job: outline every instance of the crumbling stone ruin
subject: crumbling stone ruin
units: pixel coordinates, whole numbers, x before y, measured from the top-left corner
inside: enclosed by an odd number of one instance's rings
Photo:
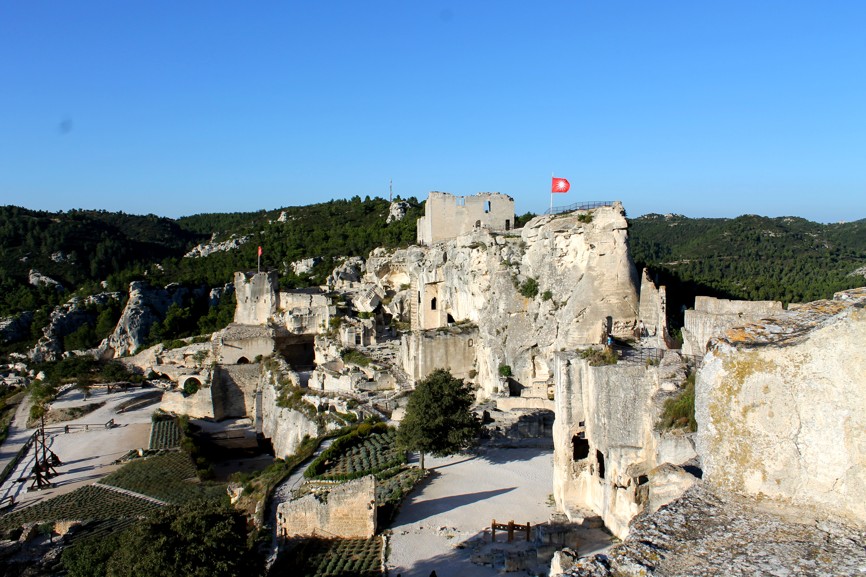
[[[442,192],[430,192],[425,207],[425,215],[418,220],[417,231],[417,241],[419,245],[431,245],[438,242],[460,236],[478,228],[485,228],[495,231],[508,231],[514,227],[514,202],[512,197],[498,193],[481,193],[471,196],[457,196]]]
[[[277,530],[280,537],[287,538],[297,536],[314,536],[356,538],[372,537],[376,532],[376,522],[375,477],[370,475],[362,478],[336,485],[331,488],[317,491],[291,501],[280,503],[277,508]]]

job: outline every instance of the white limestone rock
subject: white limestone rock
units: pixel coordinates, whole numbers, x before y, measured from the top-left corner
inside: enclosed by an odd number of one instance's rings
[[[238,237],[233,235],[227,240],[220,242],[215,242],[216,234],[214,234],[209,242],[201,244],[193,248],[184,255],[184,258],[202,258],[216,252],[224,252],[238,249],[249,240],[249,236]]]
[[[94,317],[86,308],[92,305],[104,305],[113,300],[120,301],[120,293],[102,293],[83,298],[74,297],[64,304],[54,308],[49,317],[49,324],[43,328],[43,335],[28,354],[31,359],[38,362],[58,360],[63,350],[62,338],[72,333],[86,323],[95,321]]]
[[[29,270],[29,284],[32,286],[46,286],[53,287],[59,290],[64,290],[64,287],[57,281],[33,269]]]
[[[405,216],[410,205],[406,202],[401,200],[391,202],[389,209],[389,213],[386,219],[386,224],[389,224],[393,222],[401,221]]]
[[[101,356],[109,358],[124,356],[132,354],[144,343],[154,322],[163,318],[171,304],[176,303],[180,305],[189,291],[185,288],[177,285],[169,285],[164,288],[154,288],[144,281],[135,281],[129,284],[129,298],[114,332],[102,342],[99,348]]]
[[[323,259],[320,257],[313,257],[292,262],[289,266],[295,275],[303,275],[310,274],[315,266],[321,263]]]
[[[712,341],[696,382],[697,449],[703,461],[706,481],[724,489],[835,515],[866,526],[866,395],[863,388],[866,381],[866,287],[838,293],[834,299],[795,306],[763,321],[725,332],[725,336]]]

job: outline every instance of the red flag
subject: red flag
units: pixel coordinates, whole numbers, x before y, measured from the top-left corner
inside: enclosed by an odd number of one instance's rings
[[[259,257],[262,256],[262,247],[260,246],[258,246],[258,255]]]
[[[552,193],[565,193],[569,191],[570,185],[567,179],[563,178],[558,178],[554,177],[552,180]]]

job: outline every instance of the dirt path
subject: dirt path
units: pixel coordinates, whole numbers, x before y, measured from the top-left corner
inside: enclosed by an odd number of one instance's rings
[[[552,490],[552,450],[527,448],[511,449],[484,449],[477,455],[460,455],[443,459],[427,458],[427,466],[435,473],[407,498],[392,526],[391,553],[387,563],[389,575],[405,577],[428,577],[434,569],[439,577],[459,576],[480,577],[499,575],[492,567],[476,565],[470,562],[471,547],[460,546],[468,540],[490,539],[488,529],[492,519],[536,524],[546,522],[554,511],[550,501]],[[598,551],[610,543],[607,535],[595,530],[599,534],[587,535],[586,544],[590,544],[590,537],[597,540]],[[546,571],[543,563],[538,570]]]

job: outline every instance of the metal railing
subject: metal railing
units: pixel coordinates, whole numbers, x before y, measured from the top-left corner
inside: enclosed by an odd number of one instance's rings
[[[615,201],[585,201],[566,206],[558,207],[554,207],[545,211],[545,214],[559,214],[581,210],[585,210],[602,207],[612,206]]]
[[[666,352],[677,353],[689,367],[696,370],[701,367],[702,357],[694,355],[687,355],[677,351],[655,348],[640,348],[614,347],[621,360],[642,364],[657,364],[664,357]]]

